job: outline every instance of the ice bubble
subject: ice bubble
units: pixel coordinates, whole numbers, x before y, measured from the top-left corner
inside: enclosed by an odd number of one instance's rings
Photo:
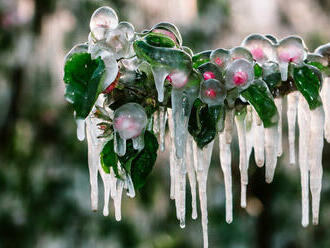
[[[112,8],[104,6],[97,9],[93,14],[90,21],[90,29],[93,33],[95,29],[95,28],[99,28],[99,27],[107,29],[114,29],[117,27],[118,23],[118,18],[116,13]]]

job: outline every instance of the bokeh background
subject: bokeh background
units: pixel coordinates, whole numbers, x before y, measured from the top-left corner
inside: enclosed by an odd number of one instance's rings
[[[137,195],[136,199],[128,199],[125,195],[122,206],[123,220],[117,223],[114,219],[112,204],[110,217],[103,217],[101,211],[94,213],[90,210],[90,204],[86,142],[77,142],[71,106],[64,101],[63,64],[64,55],[74,44],[86,41],[89,33],[89,20],[92,13],[98,6],[107,5],[116,10],[120,19],[133,23],[138,31],[147,28],[160,21],[174,22],[180,29],[184,39],[184,44],[192,48],[195,52],[222,47],[228,48],[239,44],[245,36],[252,32],[273,34],[280,38],[290,34],[296,34],[302,36],[311,50],[322,44],[330,41],[330,0],[138,0],[0,0],[0,247],[76,248],[198,248],[202,247],[202,233],[200,219],[194,221],[189,218],[191,214],[189,192],[187,202],[187,227],[181,230],[176,220],[174,202],[169,200],[169,174],[168,153],[159,154],[156,166],[147,184]],[[264,168],[257,168],[252,158],[250,162],[247,210],[239,207],[239,192],[238,151],[237,140],[232,144],[233,162],[234,222],[229,225],[225,223],[224,194],[223,176],[219,165],[218,150],[216,142],[208,183],[209,233],[210,247],[238,248],[249,247],[271,248],[330,247],[330,144],[325,144],[323,157],[324,175],[319,226],[303,228],[300,224],[301,212],[300,178],[298,166],[289,166],[288,159],[287,128],[284,124],[284,154],[279,160],[274,181],[270,186],[264,182]]]

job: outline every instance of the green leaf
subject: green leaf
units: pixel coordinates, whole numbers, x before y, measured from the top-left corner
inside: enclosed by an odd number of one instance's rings
[[[310,109],[314,109],[323,104],[319,95],[319,91],[321,86],[321,83],[317,74],[310,66],[305,65],[303,66],[294,68],[293,77],[294,75],[294,81],[297,88],[302,94],[305,98],[309,105]]]
[[[124,156],[118,156],[114,151],[114,139],[110,140],[104,147],[100,155],[101,162],[103,170],[109,174],[111,166],[112,167],[117,178],[121,178],[117,165],[117,161],[119,160],[121,166],[126,173],[130,174],[135,188],[136,189],[143,187],[146,182],[147,177],[152,170],[157,158],[158,143],[157,139],[153,133],[146,131],[144,137],[145,147],[140,151],[134,150],[132,140],[127,140],[126,147],[126,152]]]
[[[116,176],[116,177],[120,178],[120,176],[118,172],[118,169],[117,165],[118,157],[116,153],[114,151],[114,141],[112,138],[111,140],[107,142],[103,148],[102,152],[101,150],[100,159],[102,168],[104,171],[105,172],[109,174],[110,172],[110,168],[112,167]]]
[[[259,78],[263,75],[262,74],[263,71],[261,66],[259,66],[259,64],[256,63],[254,66],[254,72],[255,78]]]
[[[221,124],[223,124],[224,116],[224,107],[219,105],[217,106],[211,106],[209,107],[205,104],[199,99],[196,99],[193,105],[190,116],[188,127],[189,132],[193,137],[197,144],[201,149],[212,141],[215,137],[217,133],[219,128],[221,129]]]
[[[76,118],[80,118],[85,119],[90,112],[98,96],[101,92],[102,83],[101,82],[102,77],[105,70],[105,66],[103,60],[100,58],[92,60],[91,55],[87,53],[79,53],[75,54],[66,62],[64,70],[64,81],[66,85],[66,89],[65,96],[66,100],[72,104],[74,109],[76,113]]]
[[[255,80],[247,89],[241,92],[241,94],[254,108],[263,122],[265,128],[275,125],[278,121],[278,114],[276,106],[274,102],[274,100],[266,84],[263,80]]]
[[[176,44],[172,39],[165,35],[161,33],[149,33],[145,38],[146,42],[150,45],[158,47],[164,47],[171,48],[176,46]]]

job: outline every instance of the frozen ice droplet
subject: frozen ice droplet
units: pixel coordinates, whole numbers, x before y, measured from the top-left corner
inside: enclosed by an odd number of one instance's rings
[[[83,141],[85,138],[85,120],[83,119],[78,119],[76,120],[77,128],[77,137],[79,141]]]
[[[277,50],[277,61],[279,64],[281,75],[282,81],[286,81],[288,76],[288,64],[292,62],[296,64],[302,64],[307,55],[304,44],[301,38],[296,36],[290,36],[281,40],[278,45]]]
[[[164,82],[169,73],[169,72],[166,67],[160,66],[154,66],[152,67],[152,71],[154,78],[154,80],[156,88],[158,95],[158,100],[159,102],[163,102],[164,98]]]
[[[116,13],[112,8],[104,6],[97,9],[93,14],[90,21],[90,30],[92,31],[96,28],[100,27],[108,29],[113,29],[117,27],[118,23],[118,18]]]
[[[133,144],[136,149],[143,149],[144,145],[143,139],[144,131],[146,127],[147,123],[147,116],[142,106],[138,104],[134,103],[128,103],[118,108],[114,113],[114,120],[115,142],[118,144],[115,144],[115,149],[120,143],[125,143],[127,139],[133,139]]]
[[[253,64],[248,61],[245,59],[238,59],[234,61],[228,66],[225,78],[226,78],[226,87],[229,89],[236,87],[237,87],[241,90],[243,90],[247,88],[254,79],[254,71]]]
[[[201,88],[200,92],[201,98],[202,101],[210,106],[223,104],[224,101],[226,96],[227,92],[225,85],[221,83],[218,80],[214,79],[208,79],[210,80],[203,81],[201,84]]]
[[[262,35],[258,34],[252,34],[245,38],[243,42],[242,41],[242,45],[250,51],[254,59],[258,62],[262,64],[268,61],[275,61],[276,55],[276,50],[269,39],[268,39]]]

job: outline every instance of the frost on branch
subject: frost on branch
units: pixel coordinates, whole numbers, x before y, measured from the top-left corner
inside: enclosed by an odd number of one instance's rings
[[[279,41],[271,35],[252,34],[245,38],[240,46],[226,50],[222,48],[195,53],[188,47],[183,46],[181,34],[175,25],[168,23],[159,23],[141,33],[136,32],[132,24],[119,20],[114,10],[108,7],[101,7],[92,15],[88,42],[74,46],[65,58],[64,79],[66,89],[65,98],[72,105],[77,125],[78,140],[83,140],[86,134],[88,146],[88,163],[90,175],[92,210],[98,210],[98,174],[100,174],[104,187],[104,198],[103,215],[109,215],[109,200],[113,199],[116,220],[121,220],[121,203],[123,190],[128,197],[134,197],[138,189],[144,186],[156,162],[158,146],[163,153],[169,147],[170,199],[175,201],[176,212],[181,228],[185,228],[186,208],[186,186],[188,177],[192,201],[192,219],[198,218],[197,199],[197,185],[203,233],[204,247],[208,247],[207,179],[215,138],[219,138],[220,166],[223,173],[226,199],[226,223],[232,223],[233,217],[232,177],[231,169],[233,132],[236,126],[238,138],[241,197],[241,207],[246,208],[247,201],[249,160],[253,149],[255,162],[258,167],[265,165],[265,181],[271,184],[276,174],[277,158],[283,154],[282,129],[283,116],[287,116],[290,164],[296,163],[295,142],[296,119],[299,127],[299,146],[298,159],[301,176],[302,202],[302,225],[307,226],[309,222],[309,189],[312,197],[313,225],[319,222],[319,210],[322,181],[322,160],[323,136],[330,141],[330,127],[329,44],[321,46],[310,54],[299,36],[289,36]],[[169,144],[164,143],[168,125]],[[286,106],[287,114],[282,115]]]

